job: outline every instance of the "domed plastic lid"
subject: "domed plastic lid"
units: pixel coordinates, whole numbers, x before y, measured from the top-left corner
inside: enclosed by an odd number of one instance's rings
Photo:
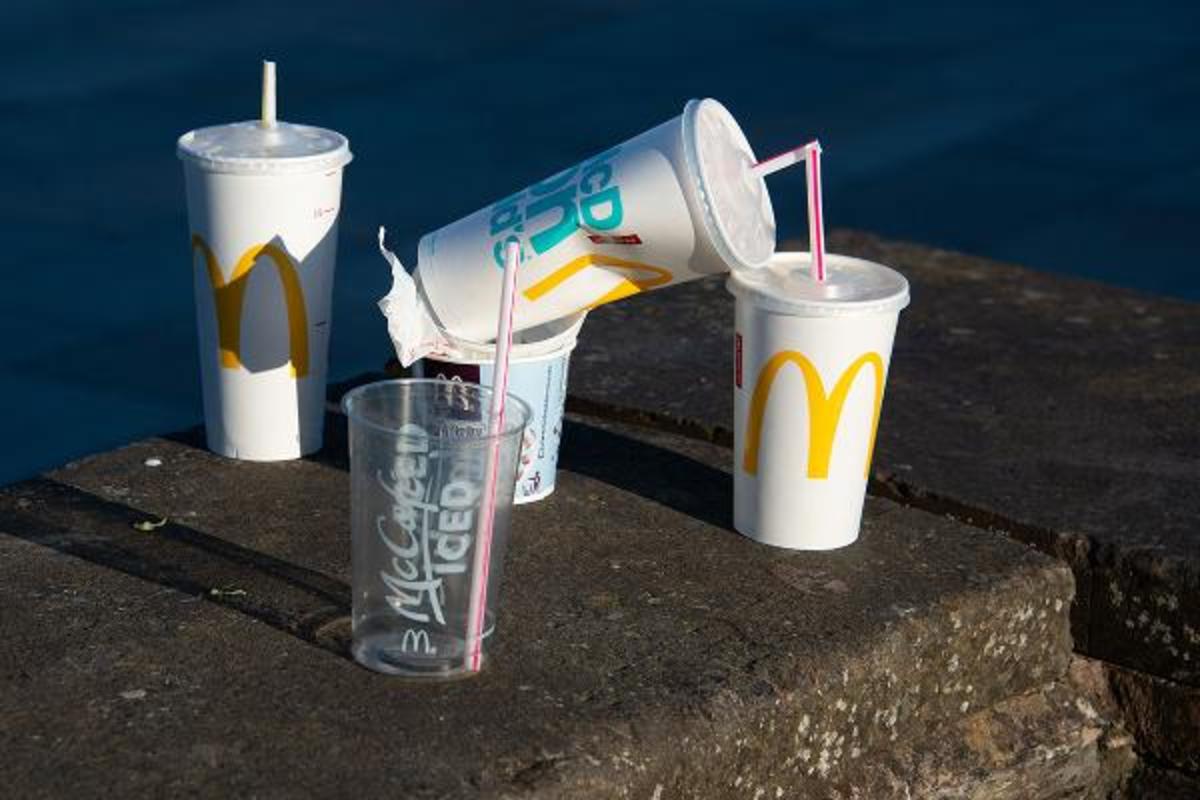
[[[691,100],[685,108],[683,122],[685,153],[698,188],[708,224],[718,251],[731,267],[759,268],[766,264],[774,252],[776,241],[775,221],[769,195],[764,179],[749,170],[757,161],[744,134],[728,110],[715,99]]]
[[[846,316],[897,312],[907,306],[910,298],[907,279],[893,269],[861,259],[837,255],[826,255],[827,276],[825,281],[817,282],[810,274],[810,254],[806,252],[785,252],[776,254],[765,268],[733,273],[726,283],[731,293],[768,311],[799,316]]]
[[[247,121],[197,129],[181,136],[177,145],[177,155],[204,169],[215,172],[242,174],[289,174],[313,172],[344,167],[352,158],[347,138],[333,131],[305,125],[278,122],[272,127],[265,127],[258,121]]]

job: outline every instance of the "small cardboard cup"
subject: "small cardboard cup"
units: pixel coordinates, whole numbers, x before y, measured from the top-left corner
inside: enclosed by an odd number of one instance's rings
[[[516,334],[510,358],[508,392],[530,405],[531,415],[526,429],[517,473],[514,504],[533,503],[550,495],[555,488],[558,454],[561,441],[570,357],[586,315],[582,313]],[[459,342],[453,352],[430,355],[417,364],[416,373],[422,377],[465,381],[491,388],[493,381],[494,346]]]

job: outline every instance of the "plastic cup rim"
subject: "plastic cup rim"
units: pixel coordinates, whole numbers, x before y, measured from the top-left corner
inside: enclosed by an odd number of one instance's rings
[[[504,429],[495,434],[489,433],[468,438],[451,438],[435,432],[418,437],[404,433],[398,425],[385,424],[371,419],[353,408],[355,400],[372,391],[378,391],[387,386],[402,386],[407,387],[429,385],[455,386],[469,389],[478,393],[481,407],[490,409],[490,398],[494,393],[493,389],[476,383],[429,378],[400,378],[374,381],[352,389],[343,396],[340,406],[347,419],[354,423],[405,441],[440,442],[457,447],[477,447],[488,446],[495,441],[522,436],[531,418],[532,410],[526,402],[509,391],[506,397],[506,412],[504,416]],[[514,408],[519,411],[519,424],[515,424],[515,416],[511,413]]]
[[[829,266],[836,269],[838,264],[859,263],[886,270],[898,276],[903,284],[894,294],[866,300],[847,300],[804,298],[794,300],[770,296],[757,288],[742,282],[737,271],[732,271],[726,282],[726,288],[739,302],[743,301],[763,311],[801,317],[845,317],[897,313],[907,307],[910,301],[910,291],[907,279],[896,270],[883,264],[854,256],[826,253],[826,261]],[[777,251],[769,262],[812,256],[806,251]]]
[[[770,259],[759,262],[752,262],[741,259],[734,249],[725,231],[723,222],[718,217],[710,199],[712,194],[700,163],[696,129],[696,118],[701,108],[707,105],[714,107],[731,122],[752,158],[756,158],[753,148],[731,112],[719,101],[713,98],[689,99],[682,116],[682,136],[685,161],[697,193],[704,223],[710,234],[716,250],[729,268],[759,269],[769,263]],[[763,183],[768,202],[770,198],[769,190],[765,189],[765,179],[759,178]]]
[[[297,128],[303,128],[328,134],[340,141],[335,148],[323,152],[305,155],[272,157],[208,156],[197,153],[188,146],[191,138],[200,131],[230,125],[251,124],[255,121],[242,121],[223,125],[205,126],[188,131],[177,138],[176,155],[181,161],[207,172],[244,175],[266,175],[303,174],[343,168],[353,160],[348,138],[339,132],[324,128],[296,123],[285,123]]]

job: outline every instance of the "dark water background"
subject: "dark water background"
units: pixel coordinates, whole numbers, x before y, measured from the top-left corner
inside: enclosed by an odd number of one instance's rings
[[[419,235],[678,113],[688,97],[717,96],[733,111],[760,153],[771,153],[818,134],[825,145],[826,214],[832,226],[849,226],[1195,300],[1200,298],[1196,230],[1200,215],[1200,14],[1196,4],[1145,2],[1114,9],[1107,4],[1006,3],[1002,8],[872,2],[601,3],[312,3],[6,0],[0,8],[0,202],[4,287],[0,300],[0,482],[16,479],[75,456],[197,422],[201,417],[183,181],[173,152],[176,136],[193,127],[257,116],[259,59],[279,61],[280,118],[334,128],[349,136],[356,159],[347,170],[330,377],[341,378],[382,365],[390,348],[374,301],[387,289],[387,270],[373,248],[374,229],[385,222],[408,258]],[[799,173],[771,184],[782,236],[805,235],[803,181]]]

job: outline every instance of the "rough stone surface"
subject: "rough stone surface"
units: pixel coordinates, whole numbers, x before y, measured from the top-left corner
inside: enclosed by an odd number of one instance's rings
[[[906,784],[914,797],[936,800],[967,798],[982,800],[1028,800],[1074,798],[1107,798],[1121,792],[1136,762],[1131,739],[1120,726],[1101,714],[1068,682],[1051,684],[1038,691],[1006,700],[957,722],[952,728],[923,741],[896,748],[892,761],[871,773],[879,789],[863,796],[882,796]]]
[[[1143,763],[1139,765],[1130,782],[1127,796],[1136,800],[1196,800],[1200,795],[1200,777]]]
[[[278,797],[300,794],[426,797],[848,797],[895,748],[1064,675],[1070,648],[1067,614],[1074,582],[1067,568],[1024,546],[947,519],[876,499],[868,502],[861,542],[835,553],[799,554],[753,545],[730,531],[729,451],[682,437],[576,418],[568,426],[558,489],[548,501],[519,509],[507,565],[499,639],[490,668],[475,680],[420,687],[367,672],[345,656],[349,545],[343,421],[330,418],[330,449],[318,459],[266,465],[223,460],[181,439],[143,441],[0,491],[0,770],[12,796],[184,794]],[[133,523],[163,519],[165,526],[142,532]]]
[[[912,282],[913,303],[901,318],[876,452],[874,492],[1003,531],[1071,563],[1078,587],[1072,622],[1077,648],[1090,655],[1189,685],[1200,687],[1200,490],[1200,307],[1082,281],[1061,278],[981,259],[844,231],[831,234],[831,250],[873,259],[900,269]],[[728,442],[732,428],[732,299],[717,278],[645,294],[596,310],[588,320],[572,365],[571,388],[577,408],[621,412]]]
[[[1134,735],[1140,749],[1169,764],[1195,774],[1200,774],[1200,697],[1198,689],[1122,668],[1109,666],[1106,671],[1112,692],[1128,727]]]

